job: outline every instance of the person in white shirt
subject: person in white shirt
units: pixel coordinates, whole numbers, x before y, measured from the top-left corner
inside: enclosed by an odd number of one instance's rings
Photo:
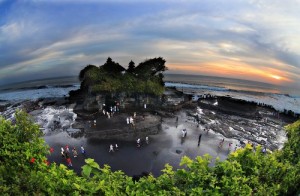
[[[109,150],[109,152],[114,152],[114,149],[112,144],[111,143]]]

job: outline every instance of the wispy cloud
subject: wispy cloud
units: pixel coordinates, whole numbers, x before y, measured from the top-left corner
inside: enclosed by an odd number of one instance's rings
[[[283,84],[290,85],[296,85],[300,83],[300,48],[299,44],[300,40],[300,2],[291,0],[284,1],[276,0],[253,0],[245,1],[237,0],[169,1],[95,1],[91,0],[85,1],[47,1],[43,0],[11,1],[0,0],[0,10],[2,14],[0,20],[0,84],[40,77],[63,75],[77,75],[80,69],[90,63],[101,65],[109,55],[125,67],[132,58],[136,63],[155,56],[161,56],[166,59],[170,72],[177,73],[192,73],[232,77],[267,82],[272,82],[272,75],[281,75]]]

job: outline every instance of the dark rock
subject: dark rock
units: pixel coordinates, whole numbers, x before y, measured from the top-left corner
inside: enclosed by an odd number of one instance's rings
[[[181,154],[183,151],[178,149],[175,151],[177,154]]]

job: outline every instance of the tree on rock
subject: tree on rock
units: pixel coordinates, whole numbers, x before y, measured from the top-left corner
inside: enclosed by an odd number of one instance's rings
[[[163,72],[168,69],[165,65],[165,61],[162,57],[145,60],[136,67],[134,62],[130,60],[127,70],[118,63],[114,61],[109,57],[108,57],[105,63],[98,67],[94,65],[87,65],[84,69],[80,71],[79,75],[79,79],[81,82],[81,90],[69,92],[72,101],[72,96],[76,97],[81,97],[77,95],[82,94],[81,98],[95,96],[98,92],[108,98],[112,98],[119,94],[124,93],[129,96],[134,96],[137,101],[139,102],[141,96],[147,97],[152,96],[158,97],[163,94],[164,91]]]
[[[134,73],[135,69],[135,63],[131,60],[129,63],[127,71],[129,73]]]
[[[167,66],[166,68],[165,63],[166,61],[161,57],[157,58],[149,59],[139,64],[135,69],[135,71],[139,77],[146,77],[148,78],[153,76],[158,75],[163,72],[167,70]]]
[[[123,71],[125,71],[125,68],[120,65],[121,64],[114,62],[109,56],[105,64],[101,66],[100,65],[100,69],[106,71],[108,73],[112,74],[116,75],[114,74],[119,74]]]

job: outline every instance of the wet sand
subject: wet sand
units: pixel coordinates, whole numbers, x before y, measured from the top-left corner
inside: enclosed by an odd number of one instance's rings
[[[43,101],[43,104],[34,103],[30,102],[28,107],[36,122],[40,122],[41,127],[46,128],[44,137],[49,146],[54,148],[54,152],[49,157],[49,161],[66,165],[66,160],[60,156],[60,148],[69,145],[70,150],[75,146],[79,154],[77,158],[72,157],[73,169],[79,174],[84,163],[84,158],[92,158],[102,166],[106,164],[110,165],[113,171],[118,170],[122,170],[128,175],[138,175],[144,172],[150,172],[156,176],[160,175],[162,170],[167,163],[171,165],[175,168],[179,168],[180,159],[185,155],[192,158],[206,154],[210,154],[213,158],[211,164],[213,165],[216,157],[220,157],[221,161],[227,158],[229,152],[234,150],[236,145],[240,145],[242,141],[249,141],[254,144],[260,144],[264,145],[272,150],[280,148],[283,144],[286,138],[285,134],[282,127],[286,124],[285,119],[273,114],[273,112],[266,109],[253,106],[256,109],[249,113],[249,108],[245,108],[244,104],[236,104],[225,107],[229,103],[219,104],[215,105],[216,100],[202,100],[206,103],[206,108],[198,102],[198,104],[201,108],[194,107],[189,109],[182,109],[169,118],[163,118],[162,126],[162,131],[155,135],[149,135],[150,144],[146,145],[144,136],[142,139],[142,148],[137,148],[135,141],[126,141],[121,137],[122,141],[118,140],[110,140],[98,139],[95,137],[86,136],[87,129],[101,133],[101,129],[108,130],[113,127],[118,125],[121,130],[126,125],[126,113],[119,115],[120,119],[117,116],[103,121],[103,117],[98,117],[96,127],[89,128],[94,117],[87,119],[77,118],[77,114],[73,113],[73,109],[65,109],[64,104],[60,102],[54,105],[50,102]],[[53,128],[53,122],[59,118],[63,126],[67,122],[68,129],[64,129],[61,127],[57,129]],[[235,110],[247,115],[242,116],[238,114],[235,115],[221,112],[220,108],[224,108],[230,111]],[[119,150],[113,153],[109,153],[109,144],[118,144]],[[9,118],[18,107],[9,107],[4,114]],[[81,155],[80,150],[80,145],[84,146],[87,152],[85,156]],[[187,129],[187,137],[182,141],[182,129]],[[261,116],[260,120],[252,117],[256,110]],[[198,128],[197,126],[195,115],[200,115],[200,124]],[[218,148],[218,144],[224,137],[225,141],[222,148]],[[69,134],[77,131],[79,137],[73,138]],[[201,145],[197,146],[199,134],[202,134]],[[232,141],[231,149],[228,151],[228,144]],[[210,129],[209,133],[204,132],[204,129]],[[85,129],[85,133],[79,130],[82,128]],[[142,126],[146,121],[140,121]],[[178,116],[178,123],[175,121]]]
[[[178,123],[176,123],[176,118],[167,118],[162,121],[162,130],[159,134],[149,136],[149,144],[146,145],[145,138],[141,138],[142,142],[142,146],[137,149],[136,142],[132,142],[113,140],[101,140],[94,138],[72,138],[66,132],[61,132],[54,135],[49,135],[44,137],[48,145],[56,150],[49,157],[49,161],[63,164],[66,165],[65,159],[60,156],[60,147],[68,144],[71,150],[75,146],[79,154],[77,158],[72,157],[73,169],[80,174],[81,167],[84,163],[84,158],[92,158],[102,166],[106,164],[110,165],[113,171],[118,170],[122,170],[128,175],[138,175],[144,172],[150,172],[155,176],[160,175],[162,170],[167,163],[171,165],[175,168],[179,168],[179,164],[182,157],[185,156],[192,158],[203,155],[207,153],[213,157],[212,165],[215,158],[219,156],[221,160],[225,160],[229,152],[228,147],[229,142],[237,143],[237,140],[231,139],[226,139],[222,148],[218,148],[219,141],[224,137],[222,135],[214,132],[207,133],[203,131],[204,127],[202,126],[197,127],[196,123],[190,118],[187,115],[185,111],[181,111],[175,115],[178,116]],[[109,152],[109,145],[118,143],[119,150],[114,152]],[[80,152],[80,146],[83,145],[87,152],[84,157]],[[187,137],[182,140],[182,129],[187,128]],[[199,147],[197,146],[199,134],[202,134],[202,139]],[[232,145],[232,151],[234,146]]]

